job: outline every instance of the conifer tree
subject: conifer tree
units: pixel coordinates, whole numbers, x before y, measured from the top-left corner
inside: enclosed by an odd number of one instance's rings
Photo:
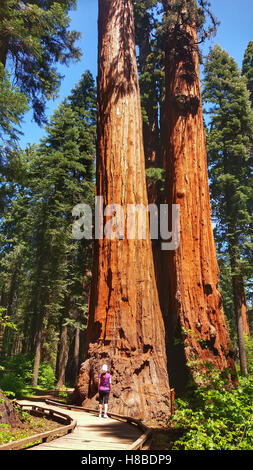
[[[56,334],[67,326],[68,334],[73,334],[76,328],[81,327],[80,321],[86,300],[92,254],[92,248],[88,240],[74,241],[72,234],[72,210],[75,205],[81,203],[94,204],[94,157],[95,149],[96,99],[94,81],[90,73],[86,72],[70,96],[55,112],[46,128],[47,134],[40,144],[20,153],[20,181],[4,215],[0,234],[3,245],[1,253],[1,284],[3,305],[12,310],[12,314],[16,317],[19,311],[18,324],[22,332],[19,336],[23,343],[22,352],[36,352],[34,376],[34,383],[36,385],[41,354],[48,360],[57,354],[59,339]],[[64,378],[64,369],[62,360],[59,373]],[[16,298],[16,305],[12,307],[11,297]],[[9,347],[14,347],[14,343],[10,340]],[[15,285],[14,296],[10,293]],[[46,346],[51,341],[50,349]]]
[[[75,7],[76,0],[64,0],[60,2],[49,0],[25,0],[21,2],[16,0],[2,0],[0,7],[0,62],[7,70],[14,71],[16,82],[19,89],[27,98],[33,109],[36,122],[41,123],[45,121],[44,113],[46,100],[55,97],[58,91],[62,76],[57,71],[55,67],[56,63],[68,64],[71,59],[80,59],[80,51],[75,45],[76,40],[80,37],[79,33],[69,30],[70,19],[67,14],[70,9]]]
[[[247,368],[244,344],[244,333],[249,334],[249,329],[246,310],[245,289],[247,289],[247,280],[252,277],[252,247],[250,238],[252,234],[252,178],[250,169],[252,161],[253,127],[253,115],[245,78],[241,76],[240,71],[234,59],[217,44],[209,55],[205,65],[204,96],[205,101],[208,105],[207,111],[209,118],[207,137],[208,152],[211,180],[210,184],[214,219],[216,223],[215,233],[220,255],[225,259],[227,254],[230,265],[235,317],[237,327],[241,369],[242,374],[247,374]]]
[[[250,93],[251,105],[253,108],[253,41],[250,41],[245,52],[243,61],[242,72],[243,76],[245,76],[247,80],[247,87]]]
[[[27,105],[27,101],[23,93],[19,92],[17,88],[11,85],[9,74],[5,70],[0,62],[0,147],[0,154],[3,158],[3,151],[5,145],[11,146],[11,142],[14,138],[16,140],[18,135],[20,131],[19,126],[21,117],[28,108]]]

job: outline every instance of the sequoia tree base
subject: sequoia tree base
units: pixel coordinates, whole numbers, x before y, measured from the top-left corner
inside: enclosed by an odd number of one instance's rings
[[[161,384],[165,381],[157,375],[155,361],[147,353],[141,356],[123,357],[92,357],[86,360],[81,366],[77,386],[72,397],[72,402],[80,406],[87,408],[98,409],[98,380],[102,365],[104,363],[108,364],[108,369],[112,377],[112,388],[109,400],[109,411],[121,415],[133,417],[140,419],[156,419],[167,420],[170,414],[170,400],[169,389],[162,388]]]

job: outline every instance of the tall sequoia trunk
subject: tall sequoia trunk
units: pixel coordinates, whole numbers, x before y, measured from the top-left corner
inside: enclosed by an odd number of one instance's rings
[[[155,417],[169,413],[169,386],[167,373],[163,322],[156,289],[150,237],[147,223],[147,235],[145,240],[127,239],[125,223],[124,237],[120,240],[99,239],[95,241],[93,275],[89,307],[86,360],[81,366],[79,378],[73,400],[90,407],[95,405],[98,388],[98,375],[104,362],[108,364],[112,374],[112,391],[110,399],[110,407],[111,411],[127,415],[146,418]],[[147,197],[140,102],[135,46],[132,4],[130,0],[99,0],[99,64],[98,87],[98,136],[97,159],[97,196],[104,196],[104,204],[120,204],[123,208],[126,223],[126,204],[143,204],[147,207]]]
[[[167,202],[170,208],[172,204],[178,204],[180,208],[180,241],[179,248],[173,251],[163,252],[163,272],[169,275],[164,276],[163,293],[160,300],[165,319],[168,336],[167,350],[169,374],[171,383],[178,391],[184,389],[189,376],[189,370],[194,375],[193,370],[186,365],[196,359],[210,362],[216,367],[222,370],[227,367],[234,369],[233,354],[222,306],[222,299],[218,283],[218,267],[211,220],[211,211],[208,181],[207,159],[199,74],[198,38],[196,26],[183,25],[174,27],[170,25],[167,30],[166,59],[166,87],[164,149],[164,166],[166,170],[166,180]],[[175,0],[163,0],[166,15]]]

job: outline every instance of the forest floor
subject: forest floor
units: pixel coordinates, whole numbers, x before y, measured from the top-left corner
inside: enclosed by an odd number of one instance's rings
[[[23,422],[17,427],[12,427],[6,424],[0,424],[0,445],[6,444],[14,441],[22,439],[44,432],[50,431],[59,427],[59,423],[50,420],[46,418],[30,416],[28,413]]]
[[[6,444],[14,441],[23,439],[34,435],[53,430],[59,427],[59,423],[55,421],[49,420],[48,418],[32,416],[27,412],[20,411],[21,424],[16,427],[13,427],[9,425],[0,423],[0,445]],[[64,402],[68,402],[68,394],[71,394],[72,389],[66,389],[63,397],[59,397],[60,391],[55,389],[51,390],[45,390],[39,389],[34,391],[35,393],[28,398],[33,399],[37,401],[39,398],[57,400]]]

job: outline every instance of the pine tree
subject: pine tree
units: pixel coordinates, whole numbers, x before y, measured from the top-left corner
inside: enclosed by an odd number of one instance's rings
[[[0,63],[9,71],[14,70],[15,79],[20,92],[24,93],[33,108],[36,122],[41,123],[45,121],[44,113],[46,100],[56,96],[62,78],[55,68],[56,63],[68,64],[71,59],[80,59],[80,50],[74,45],[80,34],[69,30],[70,19],[67,15],[68,11],[76,5],[76,0],[64,0],[60,2],[49,0],[34,0],[30,1],[2,0],[0,7]]]
[[[247,373],[246,357],[244,346],[244,333],[249,334],[249,330],[246,311],[245,290],[247,280],[251,278],[252,274],[251,262],[252,258],[252,246],[249,241],[252,234],[252,179],[250,168],[252,159],[253,129],[253,115],[245,78],[241,76],[240,71],[234,59],[229,56],[220,46],[216,45],[209,55],[205,65],[204,94],[205,101],[208,105],[207,112],[209,116],[207,140],[211,180],[211,195],[213,203],[213,213],[216,224],[215,233],[220,256],[228,256],[231,272],[234,309],[238,334],[241,370],[243,374]]]
[[[20,122],[22,116],[28,108],[26,99],[24,94],[20,93],[17,88],[12,86],[10,80],[9,74],[5,70],[0,62],[0,146],[0,158],[3,157],[3,146],[7,145],[10,146],[13,139],[17,140],[17,137],[20,132],[19,126]]]
[[[66,322],[69,337],[75,333],[76,328],[81,328],[85,319],[83,312],[89,286],[90,270],[92,255],[92,248],[89,240],[74,241],[72,234],[72,210],[75,205],[81,203],[94,204],[94,165],[96,116],[94,112],[96,105],[95,87],[91,74],[86,72],[67,100],[55,112],[46,128],[47,134],[40,144],[31,147],[20,153],[20,165],[22,169],[19,183],[15,185],[16,190],[3,217],[2,230],[0,234],[3,243],[0,262],[2,274],[1,279],[2,301],[7,308],[11,308],[13,316],[18,317],[19,337],[23,344],[22,352],[35,352],[34,384],[37,383],[40,358],[48,360],[54,365],[59,339],[57,332],[65,329]],[[16,288],[14,297],[17,304],[11,307],[11,286],[15,284]],[[60,375],[64,378],[64,369],[62,361]],[[14,347],[15,339],[9,342],[9,348]],[[17,267],[15,275],[14,263]]]
[[[245,76],[247,80],[247,87],[250,93],[251,105],[253,108],[253,41],[250,41],[245,52],[243,61],[242,72],[243,76]]]
[[[34,198],[43,197],[43,204],[41,208],[41,219],[43,235],[47,239],[42,239],[39,252],[40,258],[36,263],[40,268],[40,275],[43,274],[43,261],[41,257],[45,248],[45,262],[50,271],[51,286],[48,285],[48,279],[39,282],[39,287],[43,297],[43,305],[50,304],[50,308],[42,314],[46,321],[52,321],[52,316],[58,314],[58,309],[63,312],[63,320],[69,317],[74,295],[79,297],[79,303],[82,296],[82,276],[79,280],[79,289],[75,292],[77,280],[78,266],[84,268],[85,264],[80,255],[85,255],[85,251],[81,244],[72,240],[72,209],[76,204],[91,202],[93,170],[94,140],[92,135],[69,105],[62,105],[55,114],[47,128],[47,136],[41,143],[35,163],[36,175],[41,178],[43,174],[48,176],[40,183],[36,182],[38,191],[34,188]],[[38,335],[42,328],[42,323],[36,328]],[[35,227],[40,227],[38,219]],[[52,289],[54,298],[51,302]],[[49,290],[48,299],[45,293]],[[46,257],[50,252],[50,260]],[[40,335],[37,342],[40,343]],[[35,175],[34,181],[38,180]]]

